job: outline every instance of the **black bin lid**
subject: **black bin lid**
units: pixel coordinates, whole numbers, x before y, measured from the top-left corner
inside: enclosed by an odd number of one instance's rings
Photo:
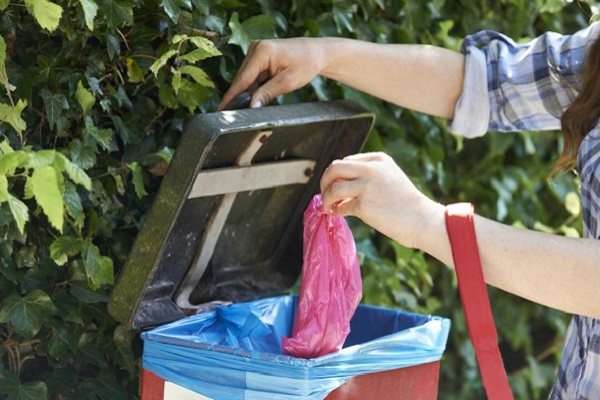
[[[132,328],[149,328],[179,319],[189,314],[190,309],[205,308],[214,303],[247,301],[284,292],[295,283],[302,266],[303,213],[313,195],[319,191],[319,180],[326,167],[334,160],[359,151],[372,126],[375,117],[352,101],[338,101],[279,106],[198,115],[191,120],[182,136],[161,186],[140,230],[130,254],[109,301],[108,310],[114,318]]]

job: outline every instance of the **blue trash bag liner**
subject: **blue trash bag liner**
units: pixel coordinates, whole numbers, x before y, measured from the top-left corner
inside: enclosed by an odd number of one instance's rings
[[[445,348],[450,326],[449,319],[427,316],[379,307],[359,305],[351,322],[351,331],[341,351],[312,359],[302,359],[281,354],[281,336],[291,336],[297,305],[297,296],[278,296],[224,307],[167,324],[142,334],[144,342],[143,368],[166,380],[215,400],[252,399],[321,399],[354,376],[423,364],[440,360]]]

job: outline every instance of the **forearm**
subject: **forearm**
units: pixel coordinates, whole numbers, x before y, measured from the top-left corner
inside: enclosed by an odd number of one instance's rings
[[[395,104],[432,115],[450,118],[454,115],[454,109],[462,91],[465,59],[462,54],[442,48],[423,45],[378,44],[353,40],[328,38],[323,40],[324,65],[320,74]]]
[[[600,282],[600,242],[588,239],[570,238],[512,227],[477,216],[474,221],[484,276],[487,283],[511,293],[538,303],[567,312],[600,318],[600,292],[594,283]],[[453,266],[451,251],[447,238],[443,206],[438,206],[429,225],[420,235],[417,246],[449,266]]]

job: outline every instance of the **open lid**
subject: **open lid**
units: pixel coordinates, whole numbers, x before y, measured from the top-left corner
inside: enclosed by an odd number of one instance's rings
[[[198,115],[191,120],[179,143],[153,204],[144,221],[108,304],[109,312],[114,318],[132,328],[147,328],[173,321],[216,303],[246,301],[282,293],[295,283],[302,266],[303,213],[312,197],[319,191],[319,180],[326,167],[334,160],[359,151],[373,124],[374,116],[349,100],[269,107]]]

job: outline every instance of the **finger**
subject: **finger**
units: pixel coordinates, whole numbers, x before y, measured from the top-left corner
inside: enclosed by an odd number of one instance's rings
[[[259,88],[257,87],[269,80],[269,72],[267,69],[260,74],[259,75],[256,81],[256,86],[254,89]]]
[[[352,216],[357,216],[356,211],[359,200],[358,198],[347,198],[336,203],[331,206],[333,207],[329,210],[327,210],[337,216],[343,217]]]
[[[236,96],[241,93],[248,90],[260,80],[264,75],[268,68],[268,64],[258,52],[257,54],[254,50],[258,42],[252,42],[247,55],[244,59],[238,72],[231,85],[223,96],[217,110],[222,111],[227,104]]]
[[[345,159],[343,160],[334,160],[328,167],[323,174],[320,181],[320,189],[323,194],[331,184],[339,180],[353,180],[365,173],[366,164],[364,163]]]
[[[242,93],[247,91],[251,91],[252,86],[256,83],[252,79],[252,75],[251,71],[245,71],[242,75],[249,77],[247,78],[243,77],[235,80],[233,84],[229,88],[223,96],[220,102],[218,107],[218,111],[223,111],[228,104],[237,96]]]
[[[325,211],[331,211],[343,203],[354,199],[357,197],[360,184],[355,180],[338,180],[329,185],[326,190],[322,194],[322,206]]]
[[[351,161],[367,162],[372,161],[381,161],[388,156],[384,153],[380,152],[368,152],[366,153],[359,153],[351,155],[344,157],[344,159],[342,160]]]

